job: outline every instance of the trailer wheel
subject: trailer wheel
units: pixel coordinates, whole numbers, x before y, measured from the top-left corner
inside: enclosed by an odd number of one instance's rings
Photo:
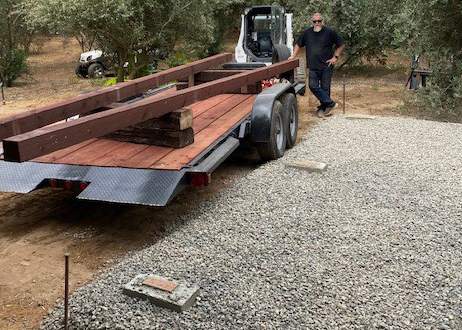
[[[286,93],[281,97],[281,101],[283,106],[283,112],[285,117],[286,131],[286,143],[288,149],[292,148],[296,143],[298,132],[298,124],[299,118],[298,109],[298,105],[296,97],[293,93]]]
[[[259,154],[263,161],[275,160],[283,156],[286,149],[286,128],[283,111],[283,107],[280,101],[276,100],[273,106],[271,119],[270,136],[268,142],[261,142],[256,145]]]

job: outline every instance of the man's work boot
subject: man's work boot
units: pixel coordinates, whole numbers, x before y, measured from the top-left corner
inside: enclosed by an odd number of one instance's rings
[[[316,112],[317,117],[322,118],[324,118],[324,109],[322,108],[318,108],[318,110]]]
[[[336,102],[332,102],[331,104],[327,106],[323,112],[324,116],[328,116],[332,115],[332,111],[337,107],[337,103]]]

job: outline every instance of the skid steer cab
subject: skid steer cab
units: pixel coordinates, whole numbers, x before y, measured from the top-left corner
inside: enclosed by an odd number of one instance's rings
[[[243,66],[261,66],[279,62],[288,59],[293,52],[293,33],[292,22],[293,14],[285,12],[283,7],[275,5],[269,6],[255,6],[247,8],[241,18],[241,29],[239,39],[235,49],[235,61]]]

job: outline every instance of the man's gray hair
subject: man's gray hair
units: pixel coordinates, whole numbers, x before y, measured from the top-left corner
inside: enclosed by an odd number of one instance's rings
[[[323,18],[322,14],[318,12],[316,12],[311,16],[312,18],[316,16],[321,16],[319,17]]]

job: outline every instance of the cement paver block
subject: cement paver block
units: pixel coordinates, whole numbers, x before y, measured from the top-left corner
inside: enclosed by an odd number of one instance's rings
[[[328,169],[328,164],[320,162],[309,160],[302,160],[300,161],[296,161],[288,163],[286,163],[286,166],[292,168],[303,170],[310,172],[323,172]]]
[[[155,275],[142,274],[137,276],[123,287],[123,292],[129,296],[143,299],[147,299],[154,303],[155,305],[173,310],[173,311],[182,312],[189,308],[194,304],[199,292],[199,287],[195,285],[190,285],[183,281],[174,281]]]
[[[345,118],[349,120],[372,120],[376,118],[375,116],[366,115],[358,114],[353,114],[351,115],[346,115]]]

